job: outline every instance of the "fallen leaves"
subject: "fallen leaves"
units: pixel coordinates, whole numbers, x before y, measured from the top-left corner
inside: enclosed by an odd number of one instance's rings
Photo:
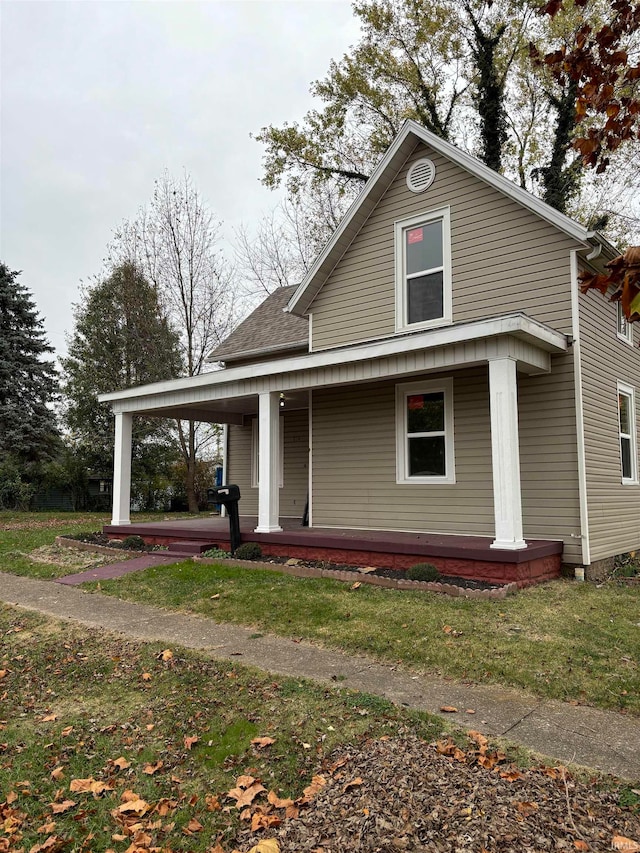
[[[199,742],[200,738],[197,736],[184,736],[184,746],[189,752],[195,744]]]
[[[458,708],[454,706],[450,705],[445,705],[440,707],[440,711],[444,713],[456,713],[458,712]]]
[[[236,787],[227,792],[227,797],[236,800],[236,808],[241,809],[251,804],[257,795],[266,790],[259,781],[248,775],[244,775],[237,778]]]
[[[70,809],[76,807],[77,803],[71,800],[65,800],[59,803],[51,803],[50,807],[53,814],[62,814],[66,812]]]
[[[109,783],[89,777],[85,779],[75,779],[71,780],[69,787],[70,792],[75,793],[89,793],[93,794],[94,798],[97,798],[106,791],[113,790],[113,785]]]
[[[256,737],[251,740],[251,744],[255,746],[259,749],[263,749],[275,743],[275,739],[268,737]]]

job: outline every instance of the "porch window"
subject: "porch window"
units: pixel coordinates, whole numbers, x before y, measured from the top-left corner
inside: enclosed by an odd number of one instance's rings
[[[453,391],[451,378],[437,381],[404,384],[396,386],[396,415],[397,483],[455,483],[453,433]]]
[[[451,276],[449,207],[395,223],[396,279],[396,331],[439,326],[451,321]]]
[[[618,398],[619,432],[622,479],[622,484],[627,485],[634,485],[638,483],[636,434],[635,421],[635,390],[631,387],[618,382]]]
[[[617,337],[630,344],[633,344],[633,332],[632,325],[627,321],[620,301],[616,302],[617,325]]]
[[[259,484],[259,427],[257,418],[253,418],[251,422],[252,426],[251,443],[251,486],[256,489]],[[282,488],[284,484],[284,422],[282,417],[280,417],[279,442],[279,487]]]

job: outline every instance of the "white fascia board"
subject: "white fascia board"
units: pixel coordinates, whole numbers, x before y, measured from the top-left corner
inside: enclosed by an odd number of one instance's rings
[[[590,246],[590,238],[603,243],[603,238],[561,213],[468,154],[424,128],[413,120],[407,120],[361,192],[351,205],[340,224],[303,281],[292,296],[284,310],[294,313],[313,283],[315,277],[331,254],[344,233],[348,231],[350,225],[356,214],[372,193],[374,188],[410,134],[453,162],[531,211],[586,247]],[[308,304],[297,309],[303,314]]]
[[[117,402],[143,398],[149,396],[231,383],[268,376],[280,375],[296,371],[338,366],[410,352],[447,346],[490,337],[509,335],[524,339],[547,352],[565,352],[568,346],[566,336],[520,313],[516,313],[484,320],[452,325],[419,333],[398,335],[378,341],[314,352],[298,356],[220,370],[185,378],[165,381],[99,395],[98,402]]]

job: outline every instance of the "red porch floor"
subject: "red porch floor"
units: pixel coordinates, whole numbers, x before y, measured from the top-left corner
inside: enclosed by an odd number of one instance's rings
[[[259,542],[264,555],[294,557],[303,559],[322,560],[335,563],[405,570],[418,562],[431,562],[443,574],[499,583],[517,582],[521,587],[556,577],[560,574],[563,542],[550,540],[529,540],[527,549],[512,551],[489,548],[492,538],[425,533],[302,527],[299,519],[281,518],[282,532],[263,534],[253,532],[258,520],[254,517],[240,516],[242,542]],[[195,519],[140,523],[118,526],[106,525],[103,530],[106,535],[120,538],[127,535],[140,535],[149,544],[194,543],[194,551],[207,546],[229,550],[228,520],[214,515]]]

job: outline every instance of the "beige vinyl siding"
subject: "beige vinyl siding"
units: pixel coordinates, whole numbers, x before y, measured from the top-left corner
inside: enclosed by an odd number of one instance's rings
[[[578,246],[573,240],[482,181],[420,144],[402,168],[316,297],[310,309],[313,316],[313,349],[317,350],[395,334],[395,287],[394,222],[450,205],[451,212],[453,322],[466,322],[519,310],[563,332],[571,332],[571,315],[569,251]],[[436,178],[429,190],[422,194],[410,193],[405,183],[407,169],[412,162],[427,154],[436,164]]]
[[[302,518],[307,498],[309,482],[309,423],[307,410],[284,412],[284,485],[280,492],[280,514],[284,516]]]
[[[580,563],[582,559],[580,532],[580,513],[575,412],[573,354],[570,350],[566,355],[552,357],[551,373],[538,376],[518,376],[519,433],[524,537],[564,540],[563,560],[568,563]]]
[[[249,418],[243,426],[229,424],[227,440],[227,453],[226,476],[227,482],[237,484],[240,489],[241,496],[239,504],[239,511],[241,515],[256,516],[258,511],[257,494],[257,489],[251,487],[252,426]]]
[[[585,433],[585,453],[591,558],[594,561],[640,548],[640,486],[621,484],[617,382],[622,382],[636,389],[636,431],[640,423],[640,351],[638,347],[640,328],[633,327],[634,347],[619,339],[616,334],[616,307],[598,293],[591,292],[580,296],[580,331],[582,358],[583,402]],[[636,444],[640,437],[637,431]]]
[[[495,534],[494,522],[488,377],[487,366],[453,372],[455,485],[396,484],[395,405],[395,382],[317,391],[313,392],[313,526],[369,528],[490,536]],[[572,537],[579,529],[573,397],[566,395],[566,375],[572,376],[572,357],[559,358],[552,374],[536,377],[519,377],[521,460],[525,537],[564,539],[567,559],[576,561],[580,542]],[[427,383],[436,377],[432,373],[422,377]]]
[[[284,429],[284,457],[283,486],[280,490],[280,515],[285,516],[302,518],[307,497],[308,487],[308,438],[308,412],[304,410],[284,412],[280,419]],[[228,481],[239,485],[241,493],[240,508],[241,515],[257,516],[258,508],[258,489],[251,486],[252,420],[247,418],[247,424],[243,426],[230,425],[228,436]]]

